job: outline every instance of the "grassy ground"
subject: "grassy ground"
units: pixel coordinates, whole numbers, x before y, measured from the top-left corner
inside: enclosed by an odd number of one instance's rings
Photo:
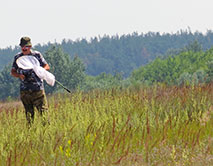
[[[46,165],[51,166],[55,165],[60,166],[66,165],[93,166],[110,166],[112,165],[125,166],[157,165],[156,166],[172,165],[182,166],[186,165],[193,166],[213,165],[213,85],[209,85],[193,87],[167,87],[162,85],[146,88],[130,89],[122,90],[114,89],[106,91],[94,91],[87,93],[76,93],[69,95],[59,95],[49,98],[49,113],[50,125],[43,126],[37,113],[35,121],[31,128],[27,128],[23,107],[17,102],[5,103],[0,105],[1,110],[0,115],[0,165],[14,165],[18,166],[23,165]]]

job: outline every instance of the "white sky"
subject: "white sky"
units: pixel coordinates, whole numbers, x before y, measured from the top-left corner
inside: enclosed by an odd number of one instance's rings
[[[0,0],[0,48],[5,48],[9,46],[13,47],[19,44],[19,41],[22,36],[27,36],[31,37],[33,45],[40,43],[41,44],[45,44],[49,42],[60,42],[64,39],[70,39],[75,41],[78,38],[85,38],[89,40],[91,37],[107,35],[117,35],[130,34],[134,32],[142,33],[146,33],[150,31],[155,32],[162,32],[175,33],[181,29],[186,30],[189,26],[192,32],[198,31],[204,33],[208,30],[213,30],[213,22],[212,18],[213,14],[213,0]]]

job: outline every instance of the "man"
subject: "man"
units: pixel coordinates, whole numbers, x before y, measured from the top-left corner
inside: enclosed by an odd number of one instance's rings
[[[46,114],[48,110],[47,101],[44,89],[43,80],[40,79],[35,73],[32,69],[25,70],[19,67],[16,62],[17,59],[23,56],[32,56],[36,58],[39,62],[41,67],[42,67],[47,70],[51,69],[50,68],[40,52],[31,50],[32,45],[31,43],[31,39],[28,37],[22,37],[20,41],[21,51],[21,52],[17,54],[14,58],[14,59],[11,71],[11,75],[20,79],[21,82],[20,87],[20,97],[25,109],[26,118],[29,124],[33,123],[34,117],[34,108],[36,107],[39,112],[39,113],[44,119],[44,114]]]

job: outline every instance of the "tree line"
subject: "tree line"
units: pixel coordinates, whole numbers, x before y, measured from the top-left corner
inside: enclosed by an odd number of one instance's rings
[[[56,79],[62,83],[65,86],[72,91],[79,90],[88,91],[97,88],[103,89],[110,88],[114,86],[119,86],[122,80],[122,76],[118,73],[114,75],[103,73],[98,76],[92,76],[86,75],[85,70],[85,66],[81,59],[77,56],[71,59],[69,55],[63,51],[63,50],[60,46],[56,46],[53,45],[44,53],[44,57],[50,66],[50,72],[54,74]],[[0,73],[0,98],[1,100],[18,97],[19,93],[19,79],[15,78],[10,75],[12,64],[10,63],[3,68]],[[56,84],[52,87],[45,83],[45,90],[47,94],[59,93],[64,90],[60,85]]]
[[[210,29],[205,34],[198,32],[193,33],[189,30],[181,30],[176,33],[172,34],[167,33],[161,34],[157,32],[149,32],[145,34],[138,34],[137,32],[130,34],[118,36],[119,35],[111,36],[95,37],[88,40],[84,39],[80,39],[75,41],[69,40],[64,39],[61,43],[48,43],[45,45],[35,45],[34,48],[44,54],[52,45],[56,45],[61,47],[65,53],[67,53],[71,59],[77,56],[80,58],[85,65],[85,73],[92,76],[96,76],[104,72],[110,74],[122,73],[123,76],[127,78],[131,73],[134,70],[151,62],[157,57],[166,56],[172,53],[176,53],[179,49],[184,47],[195,41],[197,41],[202,45],[202,49],[205,50],[209,49],[213,44],[213,33]],[[9,47],[5,49],[0,49],[0,69],[1,69],[13,60],[13,56],[21,49],[17,46],[14,48]]]
[[[63,51],[62,47],[58,46],[51,46],[44,54],[45,59],[46,59],[50,66],[50,72],[54,74],[57,80],[73,91],[78,90],[87,91],[95,89],[125,88],[132,86],[134,87],[138,85],[152,85],[157,83],[163,83],[169,85],[179,85],[177,86],[196,84],[202,84],[209,83],[213,81],[213,47],[205,51],[204,52],[201,46],[198,42],[195,42],[179,50],[176,54],[172,53],[166,56],[158,57],[147,65],[139,67],[132,72],[128,78],[125,78],[122,74],[118,72],[114,74],[106,73],[104,72],[96,76],[87,75],[85,71],[85,65],[81,59],[76,55],[72,60],[69,55]],[[19,93],[19,80],[15,78],[10,75],[11,64],[7,64],[0,73],[0,99],[6,99],[12,97],[17,97]],[[53,88],[45,84],[45,89],[47,93],[57,93],[63,90],[61,87],[56,84]]]
[[[113,72],[99,71],[99,74],[89,75],[87,70],[88,66],[84,59],[77,54],[71,55],[64,50],[63,44],[50,44],[48,48],[44,48],[42,51],[45,58],[49,64],[51,69],[50,71],[55,75],[57,80],[73,91],[78,90],[88,91],[97,88],[102,89],[106,89],[114,87],[120,87],[120,88],[138,85],[152,85],[156,83],[164,83],[168,85],[175,85],[196,84],[213,82],[213,47],[209,49],[205,47],[197,40],[193,41],[181,48],[171,48],[167,50],[165,54],[161,54],[157,56],[152,60],[132,70],[127,76],[122,72],[118,70]],[[17,97],[19,93],[19,80],[11,76],[10,74],[12,59],[9,64],[5,65],[0,72],[0,99],[6,99],[12,97]],[[45,84],[46,93],[56,93],[62,91],[61,87],[56,84],[53,88]],[[127,68],[131,63],[129,59],[129,64],[125,64]],[[104,69],[108,67],[107,62],[103,68]],[[13,50],[8,48],[11,52]],[[17,52],[19,49],[17,46]]]
[[[209,83],[213,81],[213,47],[203,52],[201,45],[200,46],[196,40],[195,42],[182,49],[180,49],[178,54],[171,54],[166,57],[159,57],[147,65],[139,68],[133,71],[130,77],[132,83],[135,84],[139,83],[140,84],[151,85],[155,83],[165,83],[168,85],[185,85],[198,84]]]

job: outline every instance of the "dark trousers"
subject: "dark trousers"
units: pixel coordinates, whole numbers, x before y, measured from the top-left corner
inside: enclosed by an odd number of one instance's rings
[[[48,108],[46,96],[44,90],[39,90],[41,91],[21,91],[20,93],[20,97],[25,109],[26,118],[29,123],[31,124],[33,122],[34,118],[34,108],[37,108],[38,111],[41,116],[43,117],[43,114],[47,114],[48,110]]]

